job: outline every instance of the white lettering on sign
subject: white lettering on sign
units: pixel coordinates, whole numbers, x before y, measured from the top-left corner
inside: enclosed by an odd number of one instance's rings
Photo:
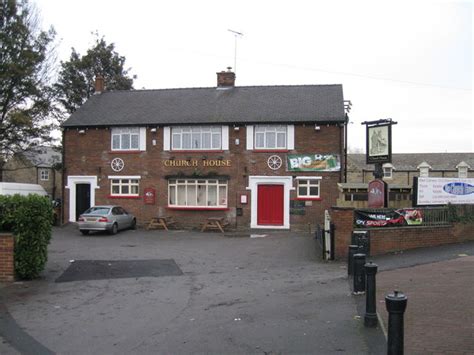
[[[310,157],[306,156],[302,157],[293,158],[289,159],[291,168],[295,169],[299,167],[306,167],[310,166],[312,161]]]

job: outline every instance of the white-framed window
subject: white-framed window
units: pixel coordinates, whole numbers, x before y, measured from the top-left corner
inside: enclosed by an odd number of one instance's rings
[[[419,176],[422,177],[429,177],[429,171],[431,168],[431,166],[426,162],[422,162],[421,164],[417,166],[417,169],[419,169]]]
[[[168,182],[168,198],[170,207],[185,207],[204,208],[208,207],[213,208],[219,207],[223,208],[227,208],[227,191],[228,189],[227,180],[209,179],[170,179]]]
[[[171,127],[171,144],[172,150],[222,150],[222,126],[180,126],[180,127]]]
[[[255,149],[287,149],[287,125],[256,125],[254,129],[254,145]]]
[[[109,176],[110,184],[110,196],[139,196],[139,186],[140,176]]]
[[[470,168],[470,166],[465,162],[463,161],[456,165],[456,167],[458,170],[458,177],[461,178],[468,178],[468,171]]]
[[[392,164],[388,163],[383,165],[383,177],[387,179],[392,179],[393,177],[393,170],[394,168]]]
[[[112,128],[111,133],[111,145],[112,151],[134,151],[145,150],[146,142],[146,128],[134,127],[125,127],[121,128]]]
[[[247,150],[291,150],[295,149],[295,129],[294,125],[284,125],[271,124],[267,125],[246,125],[246,146]]]
[[[49,179],[49,170],[47,169],[40,169],[40,180],[43,181],[48,181]]]
[[[458,177],[461,178],[467,178],[468,176],[468,167],[466,167],[462,166],[464,167],[459,167],[458,170]]]
[[[315,199],[320,198],[320,185],[321,177],[296,177],[297,185],[297,197],[300,198]]]

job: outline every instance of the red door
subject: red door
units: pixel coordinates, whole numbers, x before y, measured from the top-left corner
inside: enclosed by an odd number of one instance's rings
[[[258,225],[283,225],[283,216],[284,212],[283,197],[283,185],[258,185],[258,192],[257,201],[258,199],[257,221]]]

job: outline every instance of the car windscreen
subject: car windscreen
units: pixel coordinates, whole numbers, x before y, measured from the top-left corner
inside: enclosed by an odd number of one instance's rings
[[[91,207],[82,214],[90,214],[101,215],[105,215],[109,214],[110,208],[98,207]]]

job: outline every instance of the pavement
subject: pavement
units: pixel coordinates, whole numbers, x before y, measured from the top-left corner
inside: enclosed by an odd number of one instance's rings
[[[0,310],[0,354],[150,354],[196,354],[381,354],[385,341],[380,329],[366,329],[363,325],[357,302],[350,290],[344,263],[323,263],[316,258],[314,240],[311,234],[279,232],[250,236],[182,231],[125,231],[113,236],[98,234],[83,236],[71,226],[54,229],[47,265],[41,279],[10,284],[1,288],[2,300]],[[117,262],[146,260],[154,265],[166,260],[173,260],[182,273],[166,276],[144,274],[125,278],[94,279],[86,278],[55,282],[70,266],[85,260],[98,261],[96,267],[124,265]]]
[[[371,258],[379,267],[381,271],[377,275],[377,288],[378,312],[387,330],[388,314],[385,308],[385,296],[395,290],[402,291],[407,297],[407,308],[404,315],[405,335],[405,353],[417,355],[455,355],[474,354],[474,242],[411,250],[401,253]]]
[[[84,238],[71,226],[54,228],[48,263],[41,279],[0,286],[0,354],[146,354],[150,353],[177,354],[203,353],[210,354],[386,354],[386,342],[382,330],[388,325],[383,296],[397,288],[408,296],[408,306],[405,315],[405,354],[473,354],[473,272],[474,242],[415,250],[397,254],[368,258],[379,265],[377,277],[378,312],[384,326],[373,329],[363,327],[365,296],[352,296],[345,262],[321,262],[315,255],[314,240],[310,234],[276,232],[250,237],[183,231],[125,231],[114,236],[95,234]],[[125,261],[140,261],[159,262],[173,260],[182,272],[167,276],[145,273],[126,278],[86,279],[64,282],[55,282],[74,263],[85,260],[106,261],[111,265]]]

